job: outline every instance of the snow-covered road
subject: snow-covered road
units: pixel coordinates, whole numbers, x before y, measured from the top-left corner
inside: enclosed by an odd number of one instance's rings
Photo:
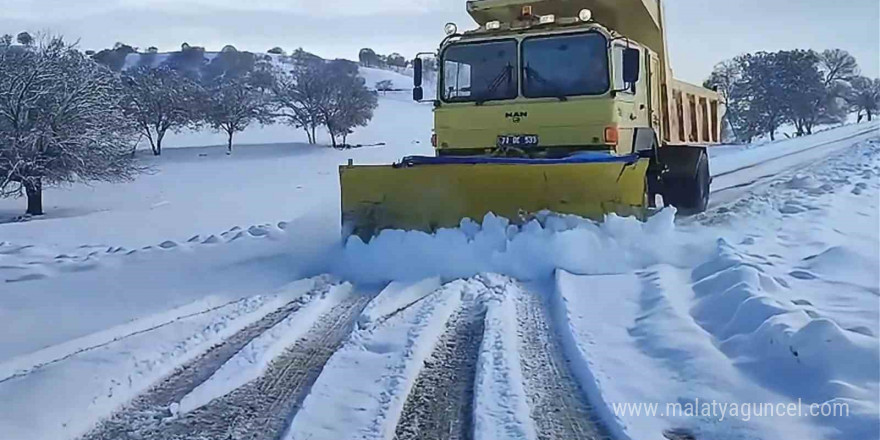
[[[297,157],[312,172],[295,178],[306,194],[283,200],[301,201],[317,214],[182,240],[169,239],[123,249],[121,244],[82,247],[33,241],[0,244],[0,274],[10,281],[0,287],[0,396],[0,439],[105,439],[284,438],[289,440],[386,439],[615,439],[816,438],[874,439],[880,427],[880,343],[880,139],[876,125],[852,126],[766,146],[727,146],[712,150],[714,204],[708,213],[680,220],[668,209],[645,222],[612,216],[600,224],[569,216],[548,216],[519,228],[493,216],[433,235],[389,230],[370,242],[339,243],[334,187],[318,171],[345,159],[336,151],[318,159]],[[262,174],[279,174],[284,167],[261,167],[284,156],[267,148],[237,162],[211,158],[221,172],[233,173],[248,160]],[[724,413],[671,413],[668,406],[702,402],[725,405]],[[809,416],[811,406],[846,406],[846,416]],[[755,413],[760,403],[802,409],[798,415]],[[41,221],[0,230],[19,231],[18,239],[35,236]],[[279,175],[257,176],[251,168],[249,178],[281,182]],[[629,405],[660,405],[653,414]],[[90,217],[116,222],[119,212]],[[64,225],[64,218],[46,220],[44,227]],[[157,178],[174,180],[180,176],[164,170]],[[355,152],[370,161],[372,152]],[[183,162],[182,173],[196,169]]]
[[[866,126],[853,125],[835,130],[828,130],[806,138],[790,140],[780,144],[749,149],[747,146],[725,146],[710,150],[711,162],[711,170],[713,177],[711,203],[710,207],[716,207],[735,201],[756,186],[772,180],[781,173],[800,167],[808,167],[814,162],[851,146],[856,143],[877,137],[878,126],[870,124]]]

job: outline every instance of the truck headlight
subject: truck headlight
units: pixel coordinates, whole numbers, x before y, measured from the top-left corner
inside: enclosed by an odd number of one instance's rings
[[[458,32],[457,25],[454,23],[450,23],[445,24],[444,30],[447,36],[456,34]]]

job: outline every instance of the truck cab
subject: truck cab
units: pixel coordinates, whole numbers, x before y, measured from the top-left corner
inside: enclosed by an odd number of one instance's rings
[[[448,39],[440,49],[435,122],[436,146],[439,155],[487,154],[499,148],[533,157],[558,157],[582,150],[607,150],[619,154],[632,154],[634,128],[651,126],[652,110],[648,82],[651,58],[657,56],[639,43],[617,35],[597,23],[563,18],[525,18],[534,24],[488,22],[489,30],[485,28]],[[659,114],[655,108],[655,120],[659,130]]]

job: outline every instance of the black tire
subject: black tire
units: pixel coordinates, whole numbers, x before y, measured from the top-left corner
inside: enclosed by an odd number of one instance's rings
[[[675,206],[681,214],[691,215],[703,212],[707,209],[709,201],[711,179],[709,169],[708,156],[704,150],[699,150],[699,155],[695,159],[695,163],[691,162],[692,166],[681,168],[675,167],[663,175],[662,182],[664,202],[668,205]]]

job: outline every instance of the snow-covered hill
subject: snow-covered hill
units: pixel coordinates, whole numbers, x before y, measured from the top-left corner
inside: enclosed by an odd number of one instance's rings
[[[393,89],[408,91],[413,88],[413,78],[394,71],[376,68],[360,67],[360,76],[364,78],[368,87],[375,88],[376,84],[382,81],[390,81]]]

